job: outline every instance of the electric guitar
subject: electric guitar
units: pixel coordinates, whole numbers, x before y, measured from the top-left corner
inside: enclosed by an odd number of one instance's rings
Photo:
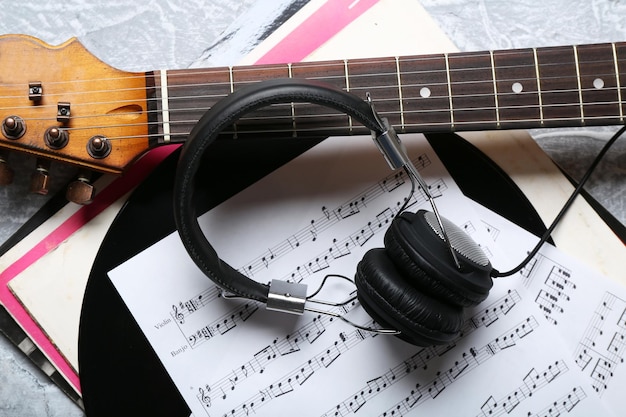
[[[379,114],[388,119],[398,132],[434,132],[623,124],[626,111],[626,43],[619,43],[398,57],[269,65],[159,71],[132,73],[110,67],[91,54],[75,38],[57,46],[51,46],[35,38],[22,35],[0,36],[0,183],[10,183],[12,173],[6,162],[8,151],[25,152],[37,156],[39,175],[33,177],[33,191],[45,193],[48,161],[55,160],[98,172],[120,174],[141,155],[154,147],[182,143],[204,112],[219,100],[244,85],[264,79],[286,77],[320,79],[362,97],[369,93]],[[264,108],[238,122],[223,137],[242,139],[266,135],[289,138],[369,133],[347,116],[307,104],[286,104]],[[83,204],[90,200],[89,187],[70,199]]]

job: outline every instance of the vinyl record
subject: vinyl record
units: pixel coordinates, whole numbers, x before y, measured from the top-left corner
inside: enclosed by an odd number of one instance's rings
[[[152,416],[189,417],[190,411],[142,332],[106,275],[109,271],[175,230],[171,207],[171,192],[178,153],[174,153],[151,174],[133,193],[112,225],[102,244],[91,271],[84,298],[79,331],[79,356],[80,378],[86,412],[89,417],[139,415]],[[542,233],[545,228],[534,208],[509,177],[485,155],[467,141],[454,134],[428,136],[429,141],[461,189],[466,195],[537,235]],[[264,141],[219,142],[212,147],[199,176],[201,185],[211,192],[204,193],[201,209],[207,210],[220,203],[319,142],[311,139],[294,141]]]

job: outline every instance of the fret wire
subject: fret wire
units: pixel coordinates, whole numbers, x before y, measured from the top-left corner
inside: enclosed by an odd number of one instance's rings
[[[167,70],[161,70],[160,74],[161,90],[161,111],[162,119],[163,139],[165,143],[170,142],[171,138],[169,106],[167,74]]]
[[[581,123],[584,124],[585,122],[584,110],[582,90],[582,85],[581,81],[579,61],[578,50],[575,44],[573,47],[575,64],[576,73],[578,89],[578,93],[580,105],[580,111]]]
[[[622,122],[624,121],[623,106],[621,91],[621,85],[618,61],[616,45],[615,43],[612,43],[613,58],[615,70],[616,82],[618,98],[619,105],[620,121]]]
[[[538,58],[537,49],[533,48],[533,52],[535,67],[537,87],[537,91],[539,107],[540,117],[541,122],[540,123],[543,127],[544,123],[543,101],[542,98],[541,89],[540,74]]]
[[[496,71],[495,66],[494,55],[493,51],[490,51],[490,58],[492,74],[493,85],[494,93],[494,99],[496,119],[496,125],[499,129],[500,125],[500,113],[498,99],[497,83],[496,76]]]
[[[231,95],[234,91],[234,75],[233,68],[232,66],[228,66],[230,92]],[[233,135],[235,139],[237,136],[237,123],[232,123],[232,127],[234,131]]]
[[[453,103],[451,85],[451,80],[449,62],[448,53],[444,53],[445,63],[446,69],[446,73],[448,89],[449,100],[450,120],[450,126],[451,130],[454,130],[454,118]]]
[[[349,77],[348,62],[347,58],[343,60],[344,64],[344,70],[345,78],[346,92],[350,92],[350,82]],[[348,115],[349,131],[352,132],[353,128],[353,124],[352,117]]]
[[[230,93],[233,93],[234,91],[234,80],[233,67],[231,66],[228,67],[229,77],[229,81]]]
[[[395,58],[398,89],[398,101],[400,113],[400,121],[401,123],[400,128],[403,132],[405,128],[405,122],[403,104],[402,82],[401,81],[400,64],[398,55]]]
[[[297,138],[296,118],[295,109],[295,105],[292,101],[290,104],[291,109],[292,125],[293,132],[292,136]],[[288,76],[291,80],[293,77],[292,68],[292,64],[288,63],[287,65],[288,69]]]

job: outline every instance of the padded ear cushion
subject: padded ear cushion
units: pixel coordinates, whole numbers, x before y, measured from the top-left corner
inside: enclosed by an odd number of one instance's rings
[[[493,284],[490,274],[491,268],[489,264],[482,266],[471,261],[459,253],[457,255],[462,266],[461,272],[454,266],[451,256],[445,243],[429,226],[425,227],[420,218],[425,212],[421,211],[417,213],[404,213],[393,221],[386,233],[384,240],[386,249],[389,256],[401,272],[411,281],[412,285],[437,298],[462,307],[474,306],[486,299]],[[453,224],[447,224],[446,229],[453,227],[457,228],[459,233],[465,233]],[[442,268],[439,263],[447,264],[448,268]]]
[[[369,250],[357,266],[355,281],[357,288],[357,296],[365,311],[373,317],[380,325],[396,329],[401,332],[400,338],[410,343],[420,346],[428,346],[447,343],[453,340],[458,334],[464,323],[463,311],[461,307],[445,303],[424,294],[404,278],[382,248]]]

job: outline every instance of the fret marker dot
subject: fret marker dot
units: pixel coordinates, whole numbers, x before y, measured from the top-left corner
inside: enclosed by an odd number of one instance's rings
[[[423,87],[420,91],[420,96],[424,98],[427,98],[431,96],[431,90],[427,87]]]
[[[517,94],[521,93],[523,90],[523,86],[521,83],[517,82],[516,82],[512,84],[512,91]]]
[[[593,82],[593,86],[597,89],[601,89],[604,87],[604,83],[603,79],[599,78],[596,78]]]

